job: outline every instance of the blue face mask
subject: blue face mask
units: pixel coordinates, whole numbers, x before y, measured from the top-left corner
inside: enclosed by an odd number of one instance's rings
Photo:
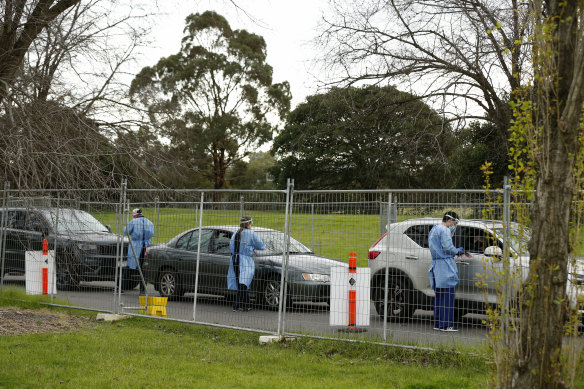
[[[450,226],[448,227],[452,236],[453,236],[455,232],[456,226]]]

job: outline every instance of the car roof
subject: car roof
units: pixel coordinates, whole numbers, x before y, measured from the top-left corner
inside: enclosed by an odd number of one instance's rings
[[[240,229],[240,226],[236,225],[217,225],[213,226],[202,226],[203,229],[220,229],[235,232]],[[253,230],[257,232],[264,232],[268,231],[273,232],[280,232],[280,231],[272,229],[261,227],[255,227],[254,225]],[[198,228],[199,227],[196,227],[191,230],[194,230]]]
[[[473,219],[460,219],[459,224],[457,224],[461,226],[496,229],[504,228],[504,224],[503,221],[499,220]],[[437,224],[441,223],[442,219],[440,218],[418,218],[405,220],[401,222],[397,223],[393,223],[392,225],[400,225],[425,224]],[[515,225],[514,221],[512,224]]]
[[[57,210],[69,210],[79,212],[83,212],[88,213],[87,211],[74,208],[63,208],[51,207],[31,206],[8,206],[4,207],[0,207],[0,211],[4,210],[5,209],[9,211],[19,210],[26,211],[53,211],[53,212]]]

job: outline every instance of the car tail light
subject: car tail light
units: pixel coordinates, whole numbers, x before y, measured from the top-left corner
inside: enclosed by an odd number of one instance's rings
[[[370,248],[368,258],[370,259],[374,259],[378,257],[381,252],[377,250],[372,250],[385,236],[386,238],[387,233],[384,233]]]
[[[146,247],[145,250],[144,254],[144,258],[147,258],[148,256],[148,247]]]
[[[369,253],[368,258],[370,259],[374,259],[378,257],[381,252],[379,251],[369,251]]]

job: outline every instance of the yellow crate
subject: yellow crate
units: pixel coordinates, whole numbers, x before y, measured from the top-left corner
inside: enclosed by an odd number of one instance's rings
[[[167,301],[167,297],[153,297],[149,296],[147,300],[147,305],[146,302],[146,296],[139,296],[141,310],[140,308],[139,313],[143,314],[145,313],[148,315],[163,317],[167,317],[166,309]]]

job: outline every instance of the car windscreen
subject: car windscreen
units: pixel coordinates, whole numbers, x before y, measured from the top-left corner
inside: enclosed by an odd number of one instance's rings
[[[257,254],[262,255],[268,255],[281,254],[284,252],[285,242],[285,234],[279,231],[255,231],[258,235],[266,245],[266,250],[258,251]],[[289,252],[292,254],[298,254],[311,253],[311,250],[298,241],[292,237],[290,237],[290,241]]]
[[[108,232],[108,229],[98,220],[90,214],[84,211],[69,209],[52,209],[48,210],[41,210],[41,212],[47,219],[53,229],[57,231],[57,233],[75,233]]]

